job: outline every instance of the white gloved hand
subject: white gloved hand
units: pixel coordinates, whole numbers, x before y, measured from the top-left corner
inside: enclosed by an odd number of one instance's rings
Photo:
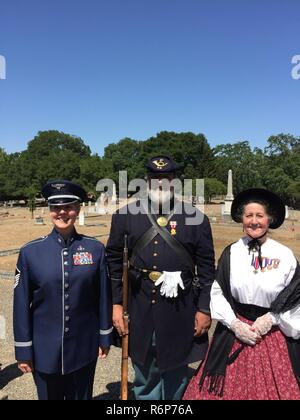
[[[230,325],[231,330],[233,331],[237,339],[238,339],[244,343],[253,346],[259,341],[260,337],[258,333],[254,331],[251,331],[252,326],[249,325],[243,322],[236,318]]]
[[[262,316],[257,318],[253,325],[252,325],[258,333],[262,336],[267,334],[271,329],[273,325],[273,321],[271,316],[270,313],[267,313]]]
[[[183,282],[181,276],[181,271],[171,272],[164,271],[160,278],[155,282],[155,286],[157,286],[161,284],[160,293],[161,295],[166,297],[169,298],[174,298],[178,296],[178,287],[179,285],[183,291],[184,287]]]

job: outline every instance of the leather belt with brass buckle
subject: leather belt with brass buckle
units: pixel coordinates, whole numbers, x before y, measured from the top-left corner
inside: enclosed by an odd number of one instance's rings
[[[149,279],[154,282],[155,282],[161,277],[162,273],[162,272],[155,271],[151,271],[149,274]]]

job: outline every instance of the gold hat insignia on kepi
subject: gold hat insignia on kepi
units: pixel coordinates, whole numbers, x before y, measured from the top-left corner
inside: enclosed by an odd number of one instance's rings
[[[160,160],[155,160],[151,161],[154,163],[152,164],[155,164],[157,168],[162,168],[168,165],[168,162],[165,162],[164,159],[158,159]]]

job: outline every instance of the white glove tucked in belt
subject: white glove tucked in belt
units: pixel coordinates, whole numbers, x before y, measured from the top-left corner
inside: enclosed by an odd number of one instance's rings
[[[161,284],[160,293],[161,295],[166,297],[169,298],[174,298],[178,296],[178,287],[179,285],[183,291],[184,287],[183,282],[182,280],[180,271],[172,272],[170,272],[164,271],[160,278],[155,282],[155,286],[157,286]]]

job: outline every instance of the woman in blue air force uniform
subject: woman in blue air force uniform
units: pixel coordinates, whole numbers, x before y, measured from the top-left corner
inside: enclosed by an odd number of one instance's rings
[[[80,203],[86,199],[86,192],[79,186],[69,181],[60,180],[47,183],[41,193],[48,200],[50,215],[54,228],[49,235],[33,241],[22,247],[20,253],[16,269],[14,296],[14,324],[15,352],[19,369],[24,373],[32,372],[37,388],[39,399],[47,400],[78,399],[91,399],[97,357],[105,358],[109,351],[112,330],[111,317],[112,306],[110,285],[107,276],[104,247],[99,241],[76,232],[74,225],[80,210]]]

